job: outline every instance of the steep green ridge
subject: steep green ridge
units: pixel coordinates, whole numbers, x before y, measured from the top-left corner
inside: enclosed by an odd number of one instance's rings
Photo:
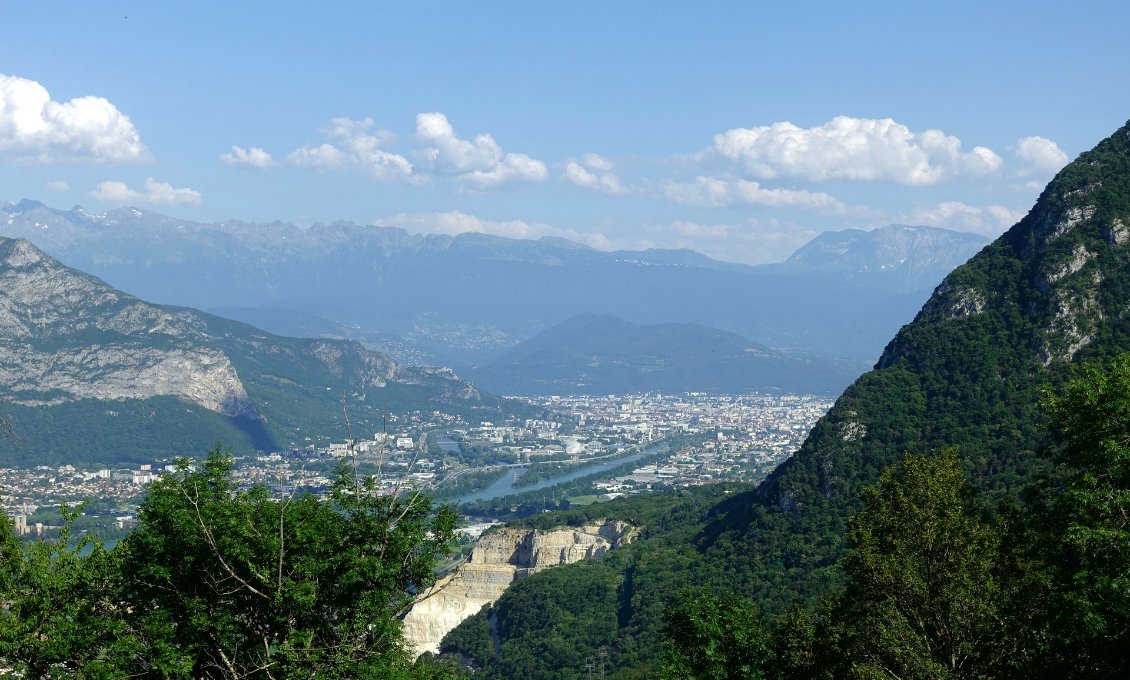
[[[1130,300],[1130,127],[1125,127],[1058,173],[1023,220],[946,278],[912,323],[903,328],[886,348],[875,369],[854,383],[815,427],[801,449],[748,498],[749,503],[718,522],[715,531],[703,537],[713,551],[727,552],[727,544],[741,545],[753,555],[753,567],[746,575],[746,591],[765,601],[769,593],[803,592],[832,566],[840,551],[845,519],[857,506],[858,491],[907,451],[925,452],[956,446],[969,476],[979,487],[1004,495],[1014,491],[1039,465],[1032,454],[1043,441],[1035,403],[1040,385],[1059,382],[1072,362],[1105,358],[1130,346],[1130,332],[1125,313]]]
[[[646,583],[670,583],[678,573],[682,585],[698,588],[708,583],[749,596],[768,613],[836,591],[842,578],[836,562],[843,552],[847,520],[860,506],[859,491],[908,452],[929,452],[955,446],[967,477],[992,500],[1011,496],[1044,465],[1035,453],[1046,443],[1035,403],[1041,385],[1061,383],[1074,363],[1105,359],[1130,347],[1130,134],[1129,124],[1061,171],[1022,221],[948,276],[917,316],[892,339],[876,366],[850,386],[810,434],[802,448],[759,487],[730,497],[698,514],[699,529],[680,528],[688,544],[677,543],[678,558],[658,567],[659,552],[640,551],[638,561],[620,570],[614,596],[595,606],[600,612],[616,611],[619,637],[609,648],[620,672],[610,677],[648,677],[646,654],[634,645],[651,633],[630,627],[645,604],[635,598]],[[517,659],[537,658],[538,654],[560,658],[591,643],[554,628],[553,651],[547,643],[500,631],[498,653],[485,659],[486,677],[495,677]],[[528,610],[521,602],[558,602],[564,590],[536,576],[499,600],[493,614],[498,622]],[[563,677],[538,664],[526,677]],[[455,641],[475,624],[469,623],[452,633]],[[653,525],[648,530],[661,535],[665,528]]]
[[[26,240],[0,239],[0,414],[11,426],[0,439],[0,465],[143,461],[201,451],[220,439],[241,451],[272,449],[345,439],[349,434],[368,436],[382,428],[387,413],[397,417],[436,410],[463,415],[470,420],[493,419],[521,410],[521,406],[480,392],[446,368],[406,367],[355,342],[334,340],[286,338],[191,309],[150,305],[52,259]]]
[[[839,363],[784,352],[754,343],[727,331],[695,324],[634,324],[613,315],[591,313],[574,316],[517,345],[493,362],[466,372],[482,388],[506,394],[602,394],[653,391],[673,392],[696,391],[740,392],[777,389],[795,393],[837,394],[856,374]]]

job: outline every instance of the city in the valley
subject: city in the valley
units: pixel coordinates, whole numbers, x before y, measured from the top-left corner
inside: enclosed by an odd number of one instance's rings
[[[543,509],[608,500],[624,495],[725,481],[757,482],[799,447],[810,428],[832,405],[828,397],[774,393],[731,395],[685,393],[550,397],[527,400],[541,411],[541,417],[509,422],[469,424],[458,417],[439,412],[389,419],[388,431],[352,440],[309,444],[305,447],[236,457],[234,478],[244,485],[264,484],[280,495],[303,491],[325,493],[341,463],[356,465],[361,472],[379,475],[380,486],[387,494],[421,487],[441,502],[460,504],[469,512],[486,500],[516,504],[539,489]],[[0,470],[3,505],[21,533],[33,535],[48,533],[58,524],[61,506],[85,503],[80,526],[111,534],[132,527],[136,508],[148,484],[185,462],[170,458],[128,468],[84,468],[73,465]]]

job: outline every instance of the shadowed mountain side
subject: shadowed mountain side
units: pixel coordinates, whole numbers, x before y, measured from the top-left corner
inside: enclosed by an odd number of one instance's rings
[[[366,331],[357,326],[347,326],[308,312],[285,308],[253,307],[222,307],[205,311],[218,316],[242,322],[277,335],[308,338],[346,339],[358,341],[370,349],[388,355],[399,363],[415,366],[448,366],[452,363],[445,357],[430,351],[411,341],[392,334],[375,331]]]

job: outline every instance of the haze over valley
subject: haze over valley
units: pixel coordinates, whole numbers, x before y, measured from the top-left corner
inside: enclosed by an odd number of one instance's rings
[[[145,299],[218,311],[282,334],[355,337],[410,363],[443,363],[462,369],[492,362],[517,345],[577,314],[610,314],[643,324],[688,323],[716,327],[775,349],[836,363],[839,373],[854,373],[867,368],[894,330],[907,321],[944,274],[978,250],[987,241],[978,235],[921,227],[890,226],[875,231],[822,234],[782,264],[753,267],[713,260],[692,251],[603,252],[563,239],[518,240],[470,233],[454,236],[412,234],[400,229],[343,223],[299,228],[289,224],[251,225],[239,223],[197,224],[131,208],[96,214],[78,208],[64,212],[29,200],[0,207],[0,234],[32,240],[54,256]],[[686,383],[682,389],[706,389],[712,386]]]

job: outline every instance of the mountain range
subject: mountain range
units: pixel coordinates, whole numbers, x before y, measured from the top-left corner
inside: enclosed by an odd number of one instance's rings
[[[282,312],[311,314],[343,327],[349,335],[408,360],[415,356],[460,369],[493,361],[506,350],[578,313],[612,314],[638,324],[692,323],[716,327],[764,345],[797,354],[837,357],[856,372],[869,366],[888,338],[911,317],[937,282],[921,271],[956,266],[980,247],[971,236],[937,230],[889,228],[867,240],[875,254],[866,266],[890,273],[890,281],[844,274],[852,267],[808,256],[790,265],[755,267],[717,261],[689,250],[600,251],[562,239],[516,240],[469,232],[457,236],[412,234],[402,229],[342,222],[301,227],[286,223],[257,224],[232,221],[205,225],[128,207],[95,214],[78,207],[63,211],[25,200],[0,206],[0,234],[30,240],[46,252],[121,289],[150,300],[205,309],[243,310],[247,321],[260,309],[273,310],[277,332],[295,336],[310,327],[297,316],[286,317]],[[863,262],[864,240],[844,255]]]
[[[238,448],[277,449],[348,436],[345,410],[358,431],[377,431],[387,415],[435,408],[477,419],[520,410],[520,406],[483,393],[449,369],[424,367],[442,364],[445,355],[427,348],[421,324],[405,335],[332,320],[323,314],[336,308],[310,302],[316,313],[285,306],[221,306],[219,311],[255,324],[249,325],[185,307],[152,305],[59,263],[26,240],[3,239],[0,263],[0,395],[15,436],[0,442],[0,455],[22,462],[147,459],[178,446],[183,453],[203,451],[217,438]],[[25,231],[90,264],[134,277],[134,284],[175,295],[238,303],[252,300],[240,277],[253,289],[289,268],[310,269],[316,283],[323,275],[342,286],[346,298],[359,302],[357,291],[384,285],[346,268],[359,284],[351,286],[301,263],[320,251],[323,263],[358,253],[341,238],[359,237],[362,251],[378,247],[387,254],[373,266],[408,275],[388,282],[425,305],[418,319],[438,319],[437,306],[456,314],[447,285],[470,300],[474,292],[524,289],[514,282],[529,273],[534,289],[562,275],[625,277],[638,297],[640,275],[660,286],[677,287],[689,280],[702,287],[713,277],[787,281],[789,276],[765,275],[751,268],[714,261],[692,252],[603,253],[561,240],[517,241],[471,234],[460,237],[420,237],[397,230],[340,225],[299,230],[289,225],[190,225],[130,208],[93,217],[78,208],[65,214],[28,201],[0,208],[1,221],[12,231]],[[771,348],[717,328],[687,323],[634,324],[611,315],[590,313],[534,335],[492,361],[465,367],[477,384],[504,392],[529,394],[707,390],[738,391],[774,389],[834,394],[856,370],[852,364]],[[485,335],[458,325],[443,327],[477,350],[513,337],[495,328]],[[434,270],[459,273],[464,286],[417,273]],[[206,260],[220,252],[229,254],[227,267]],[[365,347],[392,348],[398,360]],[[403,280],[433,287],[431,297]]]
[[[10,427],[10,437],[0,438],[0,460],[33,463],[147,460],[172,454],[199,454],[219,439],[239,450],[296,447],[342,440],[354,432],[368,434],[381,430],[386,416],[405,417],[416,411],[442,410],[476,420],[515,412],[520,406],[480,392],[449,369],[404,366],[353,341],[286,338],[189,308],[149,304],[115,289],[96,278],[68,268],[24,240],[0,238],[0,413]]]

